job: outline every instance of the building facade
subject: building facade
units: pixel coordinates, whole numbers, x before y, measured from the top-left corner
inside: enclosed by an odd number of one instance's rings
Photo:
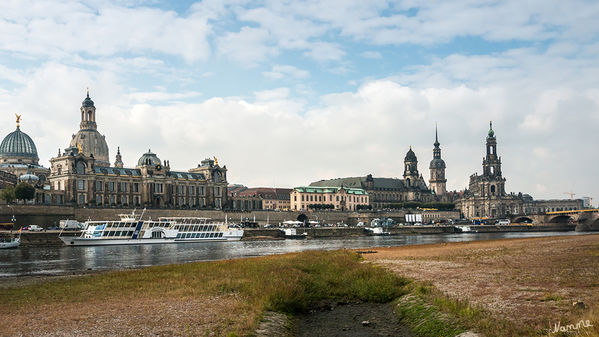
[[[483,171],[482,175],[475,174],[471,175],[468,189],[464,193],[463,197],[456,201],[456,206],[466,218],[489,217],[493,218],[506,216],[512,214],[521,214],[523,210],[523,201],[521,195],[507,194],[505,190],[505,179],[502,174],[501,167],[501,159],[497,153],[497,141],[491,123],[486,140],[486,155],[483,159]]]
[[[290,194],[290,209],[296,211],[302,211],[309,210],[311,205],[317,205],[322,206],[326,205],[331,206],[331,210],[348,211],[354,211],[359,210],[360,206],[365,206],[369,205],[369,194],[363,189],[359,188],[337,187],[326,187],[305,186],[301,187],[295,187]]]
[[[64,202],[89,207],[141,207],[164,208],[212,208],[221,209],[227,202],[226,166],[221,167],[216,159],[205,159],[195,168],[190,169],[186,172],[171,170],[169,161],[161,161],[159,157],[149,150],[139,158],[134,168],[125,168],[119,148],[113,167],[108,160],[108,148],[105,138],[97,130],[95,106],[88,93],[82,104],[80,129],[78,133],[72,137],[69,147],[50,160],[51,165],[49,181],[53,190],[59,192]]]
[[[229,192],[229,208],[233,210],[268,210],[285,211],[290,209],[290,197],[291,189],[269,187],[249,188],[241,188],[237,186],[231,186]]]
[[[411,201],[426,202],[438,201],[447,199],[445,184],[445,163],[441,158],[441,152],[437,136],[433,152],[434,157],[430,167],[431,171],[431,188],[428,187],[422,175],[418,170],[418,160],[411,146],[404,159],[404,168],[403,179],[395,178],[380,178],[374,177],[370,174],[362,177],[352,177],[323,180],[311,183],[310,186],[315,187],[343,187],[364,189],[368,194],[370,206],[375,209],[383,209],[389,205]],[[443,195],[445,199],[440,199]],[[434,187],[437,191],[433,190]]]

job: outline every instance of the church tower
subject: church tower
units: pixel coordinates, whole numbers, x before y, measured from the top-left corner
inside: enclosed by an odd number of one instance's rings
[[[501,165],[501,159],[497,154],[497,141],[492,126],[492,120],[490,126],[486,140],[486,156],[483,160],[483,178],[486,183],[482,191],[482,195],[486,195],[488,197],[500,196],[505,195],[504,185],[505,187],[505,180],[502,176]]]
[[[403,177],[405,182],[408,187],[416,186],[420,177],[417,167],[417,158],[410,145],[410,148],[405,157],[404,162],[405,167],[404,169],[404,173]]]
[[[114,167],[119,168],[123,168],[124,164],[122,161],[122,158],[120,152],[120,147],[117,147],[117,151],[116,158],[114,165]]]
[[[80,109],[81,115],[80,130],[72,136],[69,147],[72,148],[80,148],[82,152],[85,156],[93,157],[95,160],[94,165],[108,167],[110,166],[109,152],[105,137],[98,132],[96,121],[96,109],[94,104],[89,95],[89,91],[87,91],[86,97],[83,101]]]
[[[441,157],[441,153],[440,144],[438,140],[438,133],[436,127],[435,132],[435,140],[433,152],[433,158],[431,162],[429,167],[430,171],[430,179],[429,181],[431,190],[433,190],[437,196],[441,196],[446,194],[446,185],[445,170],[446,166],[444,162]]]

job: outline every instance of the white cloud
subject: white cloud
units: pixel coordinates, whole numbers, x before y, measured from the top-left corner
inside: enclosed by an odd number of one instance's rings
[[[274,65],[270,71],[265,72],[261,73],[266,77],[270,79],[276,80],[281,79],[285,77],[289,77],[297,79],[304,79],[309,77],[309,72],[305,70],[289,65]]]

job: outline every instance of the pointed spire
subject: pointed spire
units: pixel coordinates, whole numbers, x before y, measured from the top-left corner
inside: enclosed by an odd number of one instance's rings
[[[490,128],[488,134],[489,137],[494,137],[494,132],[492,128],[492,119],[490,122]]]
[[[86,90],[87,97],[85,98],[90,98],[89,95],[89,87],[87,87]]]
[[[435,141],[434,145],[435,147],[439,147],[440,144],[438,140],[438,134],[437,125],[437,121],[435,124]]]

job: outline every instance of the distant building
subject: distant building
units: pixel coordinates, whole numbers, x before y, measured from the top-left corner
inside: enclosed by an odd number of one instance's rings
[[[17,181],[17,177],[13,174],[7,172],[1,171],[0,172],[0,189],[8,186],[12,186],[16,185]]]
[[[291,210],[304,211],[310,209],[310,205],[330,205],[332,210],[349,211],[355,211],[359,209],[359,206],[365,206],[369,205],[369,195],[365,190],[360,188],[338,187],[327,187],[303,186],[301,187],[295,187],[290,194],[290,198]]]
[[[523,206],[524,210],[524,214],[541,214],[549,212],[564,211],[578,210],[585,209],[584,203],[584,199],[560,199],[538,200],[532,200],[532,198],[529,199],[525,197]]]
[[[462,198],[456,201],[456,208],[459,209],[464,216],[469,218],[478,217],[500,217],[512,214],[521,214],[523,210],[523,201],[521,197],[513,194],[507,194],[505,191],[505,183],[506,179],[502,176],[501,165],[501,159],[497,153],[497,141],[492,126],[491,122],[486,141],[486,155],[483,159],[483,171],[482,175],[474,174],[470,176],[469,188],[465,192]]]
[[[80,206],[107,207],[199,208],[221,208],[226,204],[227,196],[226,166],[221,167],[216,159],[204,159],[197,168],[190,169],[186,172],[171,170],[169,161],[161,161],[156,154],[149,151],[141,156],[134,168],[125,168],[119,149],[116,156],[115,166],[111,167],[109,162],[107,141],[97,130],[95,106],[88,93],[82,104],[80,129],[78,133],[72,137],[69,147],[50,160],[51,164],[51,173],[49,178],[52,189],[57,192],[52,195],[54,203],[72,203]]]
[[[229,208],[235,210],[275,210],[282,211],[290,209],[290,197],[291,189],[268,187],[250,188],[240,185],[229,186]]]
[[[430,164],[430,190],[424,179],[418,170],[418,160],[411,146],[404,159],[404,168],[403,179],[395,178],[380,178],[374,177],[370,174],[362,177],[353,177],[329,179],[312,182],[309,186],[320,187],[343,187],[364,189],[368,193],[370,205],[375,209],[380,209],[384,208],[388,205],[412,201],[427,202],[438,201],[451,201],[451,196],[447,194],[445,172],[446,167],[445,163],[441,157],[441,150],[439,146],[438,136],[436,132],[433,154],[433,159]]]
[[[45,184],[50,173],[49,169],[40,165],[36,146],[32,138],[20,129],[20,124],[21,116],[17,114],[16,130],[10,133],[4,138],[0,144],[0,171],[7,172],[19,178],[23,175],[23,181],[28,181],[40,189]]]

